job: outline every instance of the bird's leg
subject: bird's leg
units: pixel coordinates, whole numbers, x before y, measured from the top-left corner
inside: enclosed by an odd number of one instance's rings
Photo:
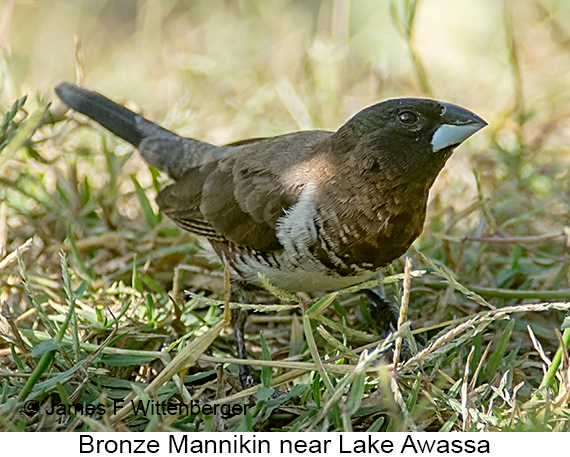
[[[365,289],[364,292],[371,301],[368,307],[374,329],[378,334],[382,336],[394,331],[398,329],[398,325],[399,309],[395,304],[371,289]]]
[[[231,317],[236,343],[237,355],[239,359],[248,359],[245,344],[245,327],[248,315],[248,311],[241,309],[233,309]],[[253,387],[256,383],[254,376],[254,371],[250,365],[239,365],[238,370],[240,384],[243,390]],[[232,282],[231,287],[231,292],[230,301],[237,303],[250,303],[250,296],[246,290],[247,284],[244,288],[243,283],[236,282]],[[277,398],[285,393],[276,387],[271,395],[271,398]]]
[[[231,315],[236,343],[237,355],[239,359],[248,359],[245,345],[245,325],[247,321],[248,313],[246,310],[240,309],[233,309]],[[250,365],[239,365],[239,378],[242,389],[246,389],[254,385],[253,370]],[[246,303],[245,291],[243,289],[239,284],[234,282],[231,288],[231,301],[237,303]]]
[[[371,301],[368,308],[374,329],[381,337],[385,337],[388,333],[396,331],[398,327],[399,309],[396,304],[390,301],[373,290],[367,289],[363,291]],[[402,355],[404,359],[410,358],[412,354],[406,339],[404,339],[404,346],[402,351]],[[413,337],[420,345],[426,345],[426,340],[422,335],[418,334]]]

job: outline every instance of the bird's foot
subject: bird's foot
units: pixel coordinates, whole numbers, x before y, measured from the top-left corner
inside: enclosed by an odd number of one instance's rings
[[[399,309],[396,304],[383,297],[373,290],[367,289],[364,291],[370,300],[368,310],[374,330],[382,337],[386,337],[390,333],[396,331],[398,327]],[[401,353],[401,360],[408,360],[412,355],[412,350],[410,346],[410,342],[404,337]],[[414,341],[423,347],[426,343],[425,339],[422,335],[418,334],[414,336]]]
[[[255,386],[256,384],[254,377],[254,373],[252,368],[248,365],[239,365],[238,372],[239,379],[242,390],[246,390]]]

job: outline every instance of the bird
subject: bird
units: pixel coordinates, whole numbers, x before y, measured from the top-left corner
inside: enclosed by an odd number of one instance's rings
[[[174,182],[159,192],[156,200],[160,210],[182,228],[207,240],[207,248],[231,268],[232,300],[244,302],[246,291],[261,288],[260,273],[273,285],[288,292],[311,292],[335,290],[363,282],[404,254],[423,230],[430,188],[456,147],[488,124],[481,117],[455,104],[424,98],[397,98],[380,102],[361,110],[334,132],[321,130],[300,131],[271,137],[252,138],[221,146],[177,135],[97,92],[64,81],[55,88],[56,95],[70,108],[92,119],[138,149],[147,163],[168,175]],[[240,312],[233,317],[238,357],[246,358],[244,327],[247,314]],[[251,384],[251,372],[240,366],[241,385]]]

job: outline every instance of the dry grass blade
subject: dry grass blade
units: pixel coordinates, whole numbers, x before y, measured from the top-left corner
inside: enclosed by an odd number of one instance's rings
[[[401,302],[398,319],[398,330],[400,330],[407,318],[408,307],[409,303],[410,295],[411,282],[412,260],[407,256],[405,263],[402,300]],[[403,336],[396,338],[395,343],[393,359],[393,363],[394,367],[398,367],[401,349],[402,348]]]
[[[299,362],[283,360],[263,360],[241,359],[230,357],[216,357],[204,355],[201,355],[198,360],[211,363],[229,363],[239,365],[246,365],[258,367],[268,367],[294,370],[307,372],[310,371],[317,371],[317,365],[310,362]],[[355,366],[343,364],[345,365],[330,363],[326,362],[322,364],[323,370],[328,373],[335,374],[345,374],[352,371]],[[370,373],[374,372],[374,369],[370,368]],[[359,355],[355,354],[356,358],[359,359]]]
[[[462,430],[466,432],[470,425],[468,409],[469,382],[468,380],[471,363],[475,352],[475,348],[476,347],[472,346],[468,355],[465,365],[462,382],[461,391],[461,403],[462,425]]]
[[[443,267],[436,265],[432,260],[428,258],[422,253],[412,246],[412,250],[414,253],[423,264],[430,266],[437,275],[445,279],[449,285],[480,305],[494,310],[495,307],[489,303],[479,295],[458,282],[451,271]]]
[[[393,396],[395,402],[398,406],[404,418],[404,425],[405,429],[414,432],[420,431],[419,430],[412,417],[403,398],[401,389],[398,384],[394,371],[392,374],[389,379],[390,379],[390,389]]]
[[[15,250],[9,254],[4,257],[0,262],[0,270],[6,269],[17,260],[18,256],[22,254],[28,250],[32,246],[33,242],[33,238],[30,238]]]
[[[478,316],[454,327],[426,347],[417,354],[409,359],[403,364],[402,369],[409,367],[426,357],[431,353],[442,347],[446,343],[450,341],[482,320]]]
[[[528,333],[534,347],[547,368],[551,365],[552,361],[550,359],[546,354],[542,346],[536,337],[530,325],[528,325],[527,328]]]
[[[404,363],[403,369],[417,362],[429,354],[442,347],[445,343],[450,341],[476,324],[507,318],[511,314],[515,313],[534,312],[544,312],[551,309],[566,310],[570,310],[570,302],[554,302],[550,303],[546,303],[510,306],[481,313],[470,319],[452,328],[417,354]]]

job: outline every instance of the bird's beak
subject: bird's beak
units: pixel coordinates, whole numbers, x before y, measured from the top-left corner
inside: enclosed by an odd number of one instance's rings
[[[438,152],[446,148],[458,146],[469,137],[487,125],[487,122],[472,112],[456,105],[445,103],[440,103],[442,107],[441,124],[435,131],[432,137],[431,143],[433,152]]]

